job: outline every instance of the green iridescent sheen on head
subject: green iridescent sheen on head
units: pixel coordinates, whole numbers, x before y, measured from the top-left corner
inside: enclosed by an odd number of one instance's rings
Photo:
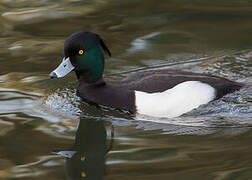
[[[89,73],[89,76],[88,81],[90,82],[94,82],[101,78],[102,78],[104,70],[104,58],[103,53],[99,45],[95,45],[97,46],[94,46],[88,50],[85,50],[85,53],[82,55],[80,55],[76,58],[79,65],[79,70],[82,71]]]
[[[78,78],[82,78],[83,79],[89,83],[95,82],[100,79],[102,78],[104,70],[104,55],[102,49],[110,55],[111,55],[110,52],[102,40],[98,35],[91,33],[83,31],[82,32],[76,33],[70,36],[65,42],[64,48],[65,54],[66,57],[70,57],[71,63],[74,65],[76,74]],[[83,54],[79,54],[80,49],[81,50],[85,51],[84,52]]]

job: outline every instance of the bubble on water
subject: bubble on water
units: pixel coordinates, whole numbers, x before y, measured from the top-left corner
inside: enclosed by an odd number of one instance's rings
[[[79,108],[80,102],[81,104],[81,97],[80,99],[77,95],[76,97],[76,92],[67,88],[68,89],[60,90],[59,90],[49,95],[45,100],[45,105],[46,105],[52,109],[57,111],[61,113],[68,113],[66,114],[77,116],[81,114],[81,110]]]

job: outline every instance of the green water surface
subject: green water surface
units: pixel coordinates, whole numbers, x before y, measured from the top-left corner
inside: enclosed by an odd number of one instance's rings
[[[239,179],[243,180],[252,179],[252,88],[248,87],[179,117],[170,119],[149,117],[139,115],[135,117],[129,114],[92,106],[81,102],[75,94],[76,80],[74,72],[62,79],[50,80],[48,74],[62,61],[64,39],[73,32],[85,30],[97,33],[104,39],[113,54],[111,58],[106,57],[105,80],[118,80],[135,72],[151,69],[166,68],[213,74],[248,84],[252,84],[252,1],[246,0],[92,0],[0,0],[0,179],[41,180],[83,179],[94,180],[156,180],[179,179],[208,179],[221,180]]]

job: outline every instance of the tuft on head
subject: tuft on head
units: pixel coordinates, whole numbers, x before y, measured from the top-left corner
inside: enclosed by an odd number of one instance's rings
[[[96,35],[99,40],[99,42],[105,53],[106,52],[111,58],[111,53],[106,45],[102,39],[101,37],[100,39],[100,36],[96,34]]]
[[[84,46],[86,50],[90,49],[93,46],[99,44],[104,51],[105,52],[110,56],[111,56],[111,54],[108,48],[105,44],[103,40],[101,39],[99,35],[90,32],[84,31],[80,31],[69,36],[65,41],[64,48],[64,52],[66,57],[69,57],[77,53],[75,51],[83,47]]]

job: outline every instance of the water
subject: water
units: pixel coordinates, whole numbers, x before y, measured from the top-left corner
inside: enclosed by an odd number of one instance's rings
[[[73,73],[63,79],[49,80],[48,73],[56,67],[63,57],[63,43],[65,38],[72,33],[81,30],[86,30],[98,33],[108,45],[112,53],[112,58],[107,57],[105,75],[106,80],[118,80],[134,72],[150,69],[166,68],[209,73],[246,83],[252,83],[252,30],[251,19],[252,2],[244,0],[197,1],[177,0],[132,0],[128,1],[102,0],[90,0],[86,1],[72,0],[53,1],[47,0],[34,1],[28,0],[17,1],[3,0],[0,4],[0,150],[0,179],[37,179],[99,179],[114,180],[143,179],[147,180],[158,179],[252,179],[252,157],[251,153],[252,145],[252,88],[248,87],[179,117],[170,119],[149,117],[139,115],[135,116],[104,108],[97,108],[81,102],[75,94],[76,80]]]

